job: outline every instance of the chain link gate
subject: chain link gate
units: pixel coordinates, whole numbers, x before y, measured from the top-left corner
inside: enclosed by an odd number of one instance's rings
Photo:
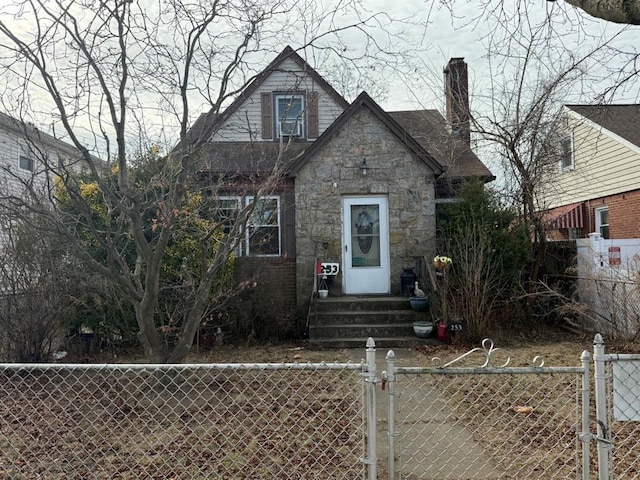
[[[389,479],[416,479],[589,478],[590,463],[589,444],[589,353],[582,353],[582,367],[545,367],[542,359],[536,357],[534,366],[522,367],[512,366],[510,357],[498,362],[499,350],[488,340],[484,340],[482,348],[477,348],[444,365],[438,365],[437,358],[433,368],[395,366],[395,353],[388,351],[386,371],[381,375],[388,389],[389,433]]]
[[[292,364],[157,365],[122,365],[0,364],[0,478],[23,479],[181,479],[325,479],[364,478],[369,461],[363,455],[367,450],[364,399],[371,394],[365,364]]]
[[[606,480],[612,478],[629,480],[640,479],[640,354],[606,354],[602,336],[598,334],[594,337],[595,390],[596,402],[597,444],[599,475],[598,480]]]

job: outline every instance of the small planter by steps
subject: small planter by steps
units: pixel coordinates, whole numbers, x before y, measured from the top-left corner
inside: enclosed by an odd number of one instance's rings
[[[434,323],[429,321],[414,321],[413,324],[413,328],[415,335],[419,338],[429,338],[433,335],[434,329]]]
[[[426,312],[428,307],[428,301],[427,297],[410,297],[410,303],[411,307],[414,311],[421,312]]]

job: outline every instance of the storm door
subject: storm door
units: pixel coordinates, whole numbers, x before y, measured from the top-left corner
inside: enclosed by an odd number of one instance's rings
[[[343,217],[344,289],[346,294],[388,294],[390,289],[389,254],[388,212],[388,198],[381,196],[373,197],[344,197],[343,202]]]

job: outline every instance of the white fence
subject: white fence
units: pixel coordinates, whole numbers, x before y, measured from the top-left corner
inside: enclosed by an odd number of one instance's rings
[[[578,294],[580,302],[587,307],[583,313],[588,326],[609,336],[631,338],[640,334],[640,239],[620,240],[603,239],[597,234],[591,234],[590,238],[577,240]]]

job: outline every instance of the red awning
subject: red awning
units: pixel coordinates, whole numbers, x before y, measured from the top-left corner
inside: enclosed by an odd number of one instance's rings
[[[578,228],[580,229],[584,227],[584,212],[583,203],[575,203],[548,210],[544,215],[544,223],[551,229],[559,229]]]

